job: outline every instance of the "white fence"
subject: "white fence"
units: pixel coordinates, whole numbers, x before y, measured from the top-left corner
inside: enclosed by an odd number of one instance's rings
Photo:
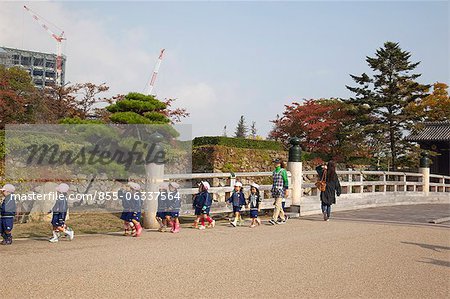
[[[367,201],[368,198],[376,198],[383,194],[383,201],[377,201],[381,204],[389,204],[390,199],[394,203],[397,199],[406,197],[403,202],[409,198],[426,197],[424,190],[424,174],[418,173],[375,171],[337,171],[342,189],[342,198],[347,200],[345,208],[350,208],[354,205],[363,205],[372,206],[376,204],[376,200]],[[248,196],[250,182],[264,180],[266,184],[260,184],[260,189],[263,200],[262,209],[273,208],[273,200],[270,193],[272,176],[272,172],[244,172],[242,173],[209,173],[187,174],[165,175],[164,180],[191,181],[197,181],[208,180],[212,186],[210,190],[214,197],[213,212],[226,212],[231,210],[223,203],[232,191],[235,181],[241,181],[244,185],[244,193]],[[316,171],[303,171],[302,196],[300,203],[310,207],[305,210],[315,210],[311,205],[318,205],[318,191],[314,184],[318,179]],[[438,194],[450,199],[450,176],[430,175],[429,190],[428,197]],[[189,200],[190,196],[198,192],[197,188],[184,188],[179,191],[187,199],[184,208],[185,213],[190,213]],[[291,198],[286,199],[286,207],[291,205]],[[291,181],[291,172],[287,173]]]

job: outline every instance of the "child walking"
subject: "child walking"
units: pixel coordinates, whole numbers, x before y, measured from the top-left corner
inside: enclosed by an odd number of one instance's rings
[[[156,216],[156,218],[160,226],[158,230],[160,232],[164,232],[168,229],[167,228],[170,223],[170,212],[168,212],[169,206],[168,193],[169,188],[169,184],[167,183],[163,183],[159,186],[158,205]]]
[[[212,203],[212,198],[208,191],[210,188],[210,184],[206,181],[202,181],[199,185],[199,193],[195,195],[194,200],[194,204],[196,219],[193,227],[201,230],[205,230],[205,220],[208,221],[210,227],[215,228],[215,221],[209,216],[210,212],[210,208]],[[198,224],[200,221],[202,225],[198,226]]]
[[[139,184],[134,182],[129,182],[128,185],[131,189],[130,204],[130,212],[129,225],[131,226],[132,236],[137,237],[141,236],[143,229],[140,222],[142,209],[142,204],[140,190],[141,188]]]
[[[16,211],[16,205],[14,196],[15,188],[12,184],[5,184],[0,190],[3,194],[5,196],[2,203],[0,207],[0,232],[3,239],[0,245],[12,245],[12,236],[11,232],[13,228],[14,219]]]
[[[250,227],[250,228],[254,228],[256,225],[260,225],[261,223],[258,213],[260,209],[260,205],[261,199],[259,191],[259,185],[255,183],[253,183],[249,186],[251,186],[250,191],[250,195],[248,199],[248,204],[250,208],[250,216],[252,221]]]
[[[53,235],[49,240],[49,242],[54,243],[58,242],[61,234],[62,233],[69,237],[69,240],[73,240],[74,236],[74,231],[69,227],[65,223],[66,218],[68,209],[67,197],[67,193],[69,190],[69,185],[65,184],[66,183],[61,183],[55,188],[57,197],[54,205],[52,209],[53,214],[51,222],[53,229],[52,231]]]
[[[123,220],[124,228],[124,236],[128,236],[131,235],[131,227],[129,221],[130,217],[130,213],[131,207],[130,208],[131,201],[130,203],[130,198],[127,198],[127,192],[129,192],[129,188],[127,184],[125,187],[118,190],[118,198],[121,199],[123,210],[121,214],[120,219]]]
[[[179,212],[181,207],[181,203],[179,194],[178,192],[179,184],[178,184],[174,182],[170,182],[169,185],[169,204],[170,208],[171,224],[172,229],[171,230],[172,233],[178,233],[180,230],[179,216]]]
[[[241,225],[243,221],[242,221],[240,213],[242,207],[246,204],[244,193],[242,191],[242,183],[238,182],[234,183],[234,188],[233,192],[227,202],[232,204],[234,216],[234,220],[230,224],[234,227],[238,226],[237,225],[238,220]]]

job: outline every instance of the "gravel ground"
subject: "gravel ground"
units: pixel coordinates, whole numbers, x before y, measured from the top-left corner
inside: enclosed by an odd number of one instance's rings
[[[379,212],[376,208],[358,211],[334,213],[332,221],[324,222],[317,216],[291,220],[285,225],[272,226],[265,224],[256,228],[240,227],[234,228],[225,223],[218,224],[216,228],[203,231],[185,228],[178,234],[146,231],[141,238],[124,237],[118,234],[86,236],[78,236],[72,242],[63,240],[54,245],[44,240],[16,240],[12,246],[0,246],[1,298],[37,297],[42,298],[68,297],[87,298],[117,298],[122,297],[149,298],[165,296],[175,297],[264,298],[319,298],[447,298],[450,294],[450,231],[447,226],[428,224],[417,220],[401,218],[405,222],[399,222],[399,215],[392,213],[396,223],[384,218],[377,221],[362,221],[368,217],[367,211],[372,210],[371,214]],[[405,206],[400,211],[402,216],[409,208],[412,214],[419,207]],[[433,205],[436,210],[448,209],[448,205]]]

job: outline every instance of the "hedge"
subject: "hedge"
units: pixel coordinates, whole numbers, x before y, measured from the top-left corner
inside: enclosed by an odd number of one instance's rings
[[[258,149],[273,150],[284,151],[285,149],[281,143],[276,141],[259,140],[239,138],[235,138],[219,136],[206,136],[204,137],[197,137],[193,139],[193,146],[195,147],[209,145],[218,145],[232,147],[241,148]]]

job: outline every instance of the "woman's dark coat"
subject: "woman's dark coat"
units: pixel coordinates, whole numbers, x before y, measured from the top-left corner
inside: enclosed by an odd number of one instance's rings
[[[320,197],[321,201],[325,204],[329,205],[337,203],[336,202],[336,195],[340,197],[341,191],[341,187],[337,174],[334,178],[330,178],[327,174],[326,185],[326,190],[321,192]],[[323,170],[322,166],[317,166],[316,169],[320,179],[322,178]]]

